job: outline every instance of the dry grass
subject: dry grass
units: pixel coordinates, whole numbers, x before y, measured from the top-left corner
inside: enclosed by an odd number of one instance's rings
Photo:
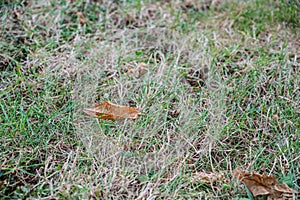
[[[260,0],[260,3],[232,1],[225,3],[218,1],[121,1],[90,2],[78,1],[59,1],[54,4],[42,2],[2,3],[1,14],[1,80],[1,131],[0,186],[2,198],[89,199],[236,199],[247,197],[246,191],[231,179],[231,171],[237,167],[273,174],[299,191],[299,126],[300,122],[299,101],[299,19],[296,6]],[[85,116],[81,109],[104,100],[119,104],[135,106],[147,115],[134,120],[104,121]],[[203,172],[221,175],[218,181],[209,184],[195,178]]]

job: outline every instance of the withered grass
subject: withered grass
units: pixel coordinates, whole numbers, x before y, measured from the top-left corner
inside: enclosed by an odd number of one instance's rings
[[[0,197],[4,199],[208,199],[247,198],[246,189],[233,180],[231,173],[237,166],[247,170],[275,175],[294,189],[299,190],[300,119],[299,12],[296,4],[291,1],[185,1],[61,1],[51,2],[30,1],[2,1],[0,7],[0,72],[1,76],[0,97],[0,134],[1,138],[0,159]],[[103,101],[109,101],[116,104],[137,107],[146,116],[140,116],[135,120],[106,121],[87,117],[81,110]],[[201,173],[222,175],[222,179],[211,183],[205,183],[195,177]]]

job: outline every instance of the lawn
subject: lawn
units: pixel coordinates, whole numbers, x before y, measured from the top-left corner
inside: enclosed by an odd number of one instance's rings
[[[0,145],[0,199],[7,199],[253,199],[247,188],[232,177],[233,170],[238,167],[251,172],[276,176],[277,180],[298,191],[300,187],[300,20],[299,1],[251,0],[247,1],[235,0],[220,1],[198,0],[122,0],[98,0],[18,1],[0,0]],[[122,119],[114,121],[91,118],[81,110],[103,101],[139,108],[143,115],[134,120]]]

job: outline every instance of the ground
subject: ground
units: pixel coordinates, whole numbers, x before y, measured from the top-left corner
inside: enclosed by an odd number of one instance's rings
[[[0,79],[0,135],[1,139],[0,158],[0,197],[4,199],[113,199],[252,199],[245,187],[232,178],[232,172],[237,166],[249,171],[274,175],[278,180],[299,191],[300,187],[300,86],[300,34],[299,1],[252,0],[248,1],[229,0],[223,1],[170,0],[166,1],[149,0],[97,1],[70,0],[50,1],[12,1],[2,0],[0,4]],[[81,110],[104,100],[138,108],[144,115],[135,120],[108,121],[89,117]]]

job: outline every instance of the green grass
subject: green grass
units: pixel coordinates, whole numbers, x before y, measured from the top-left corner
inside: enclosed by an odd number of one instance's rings
[[[232,180],[231,171],[237,167],[277,176],[278,180],[299,191],[300,147],[300,116],[299,13],[297,1],[283,1],[253,0],[211,4],[195,1],[190,4],[179,1],[108,1],[104,3],[77,1],[60,1],[42,4],[31,1],[0,1],[0,134],[1,138],[0,159],[0,199],[20,198],[97,199],[134,199],[141,198],[176,199],[206,198],[211,199],[251,198],[245,189]],[[86,117],[81,109],[104,100],[119,104],[135,106],[147,115],[134,120],[105,121]],[[194,181],[195,174],[200,172],[224,174],[224,179],[211,184]],[[137,67],[140,62],[146,63],[144,74],[137,74]]]

